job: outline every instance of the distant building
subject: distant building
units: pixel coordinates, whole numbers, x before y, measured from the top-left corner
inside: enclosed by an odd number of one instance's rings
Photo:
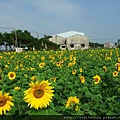
[[[118,39],[118,45],[120,45],[120,39]]]
[[[14,45],[11,45],[11,49],[9,45],[5,46],[6,45],[0,45],[0,51],[4,50],[5,52],[6,48],[6,46],[8,51],[12,49],[12,50],[16,50],[14,48]]]
[[[115,45],[112,43],[104,43],[104,48],[115,48]]]
[[[89,47],[89,38],[87,36],[86,37],[84,33],[80,32],[73,31],[70,31],[66,32],[58,34],[52,36],[52,38],[49,38],[49,41],[53,41],[51,42],[58,44],[56,45],[60,45],[60,49],[63,50],[67,50],[65,49],[71,50],[84,49],[88,49]]]

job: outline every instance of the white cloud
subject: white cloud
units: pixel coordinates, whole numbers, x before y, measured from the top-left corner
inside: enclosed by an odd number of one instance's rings
[[[37,31],[50,34],[54,34],[55,30],[57,33],[57,29],[59,31],[65,30],[67,27],[67,25],[72,24],[69,22],[73,20],[79,15],[77,14],[82,14],[81,9],[80,7],[71,0],[5,0],[7,1],[2,1],[0,5],[1,10],[0,13],[1,18],[0,21],[1,25],[0,26],[7,27],[13,27],[19,29],[25,29],[33,31]]]
[[[10,27],[23,30],[26,29],[29,31],[36,31],[42,33],[44,33],[50,35],[59,33],[71,30],[77,30],[75,31],[86,32],[84,33],[92,38],[103,38],[111,36],[115,36],[116,38],[116,35],[120,30],[120,28],[118,28],[119,24],[120,17],[119,16],[119,6],[117,7],[112,4],[113,5],[106,3],[101,9],[101,6],[96,2],[93,7],[93,3],[89,4],[89,2],[83,2],[83,0],[0,0],[0,27]],[[103,6],[103,2],[99,2],[102,4]],[[98,4],[98,7],[94,6]],[[112,32],[113,28],[115,30]],[[1,33],[2,29],[0,29]],[[114,33],[114,35],[112,34],[110,33]],[[119,33],[118,35],[117,37],[119,37]]]
[[[65,17],[65,18],[77,16],[76,15],[81,12],[80,9],[80,7],[76,4],[70,0],[35,0],[31,2],[37,7],[37,12],[47,15],[52,15],[50,16],[53,17],[55,16],[52,16],[53,15],[60,17]]]
[[[31,20],[36,18],[44,21],[44,19],[49,18],[54,18],[54,20],[61,18],[65,20],[70,18],[74,18],[80,11],[79,7],[75,4],[69,0],[33,0],[24,0],[26,1],[20,0],[10,0],[12,1],[2,2],[0,5],[1,10],[0,12],[0,16],[1,14],[4,18],[4,15],[8,15],[6,16],[21,20],[23,19],[27,20]],[[23,6],[25,7],[22,7]],[[30,18],[31,16],[31,19]]]

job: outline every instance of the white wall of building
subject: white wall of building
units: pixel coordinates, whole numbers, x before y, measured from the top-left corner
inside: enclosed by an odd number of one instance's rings
[[[70,36],[66,38],[59,36],[56,35],[49,39],[51,41],[57,44],[58,45],[60,45],[60,49],[61,49],[65,50],[66,48],[70,50],[72,50],[84,48],[88,48],[89,44],[89,38],[85,36],[79,34],[75,34],[75,35]],[[66,40],[66,45],[65,43]]]

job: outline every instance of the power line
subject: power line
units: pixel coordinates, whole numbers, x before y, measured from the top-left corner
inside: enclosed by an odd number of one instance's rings
[[[14,28],[10,28],[4,27],[0,27],[2,29],[16,29]]]
[[[116,38],[114,38],[110,39],[112,38],[104,38],[98,39],[99,38],[94,39],[96,38],[92,39],[94,38],[90,39],[91,42],[91,40],[95,42],[102,40],[103,41],[104,39],[104,42],[109,41],[107,42],[114,43],[118,41]]]
[[[17,35],[16,30],[15,28],[1,27],[0,27],[2,29],[13,29],[15,33],[15,47],[18,47]]]
[[[15,31],[15,36],[17,36],[16,30],[19,30],[14,28],[9,28],[9,27],[2,27],[2,26],[0,26],[1,29],[11,29]],[[37,34],[37,39],[39,39],[39,34],[46,35],[47,34],[41,33],[41,32],[37,32],[37,31],[29,31]],[[16,40],[17,40],[17,37],[16,37]],[[17,41],[16,42],[17,42]]]
[[[11,29],[18,30],[18,29],[6,27],[0,27],[2,29]],[[31,32],[38,33],[39,34],[46,35],[46,34],[35,31],[29,31]]]
[[[34,31],[29,31],[37,34],[37,38],[39,41],[39,34],[46,36],[48,36],[46,34]]]
[[[89,39],[92,40],[115,40],[117,38],[114,39],[109,38],[111,39],[108,38],[106,39],[103,38],[101,39]]]
[[[44,35],[46,34],[34,31],[29,31],[32,32]]]
[[[46,34],[34,31],[29,31],[37,34],[37,39],[39,39],[39,34],[45,35]]]

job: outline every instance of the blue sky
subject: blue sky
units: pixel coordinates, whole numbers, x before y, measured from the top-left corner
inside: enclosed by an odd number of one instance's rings
[[[34,31],[48,35],[52,35],[73,30],[73,31],[84,32],[86,36],[90,37],[90,42],[96,42],[100,43],[111,42],[113,43],[117,41],[120,37],[120,9],[119,11],[120,4],[120,0],[0,0],[0,27],[12,28],[31,31]],[[11,30],[5,29],[0,28],[0,32],[8,31],[12,31]],[[31,34],[37,37],[36,33],[31,32]],[[42,37],[42,34],[39,34],[39,37]]]

